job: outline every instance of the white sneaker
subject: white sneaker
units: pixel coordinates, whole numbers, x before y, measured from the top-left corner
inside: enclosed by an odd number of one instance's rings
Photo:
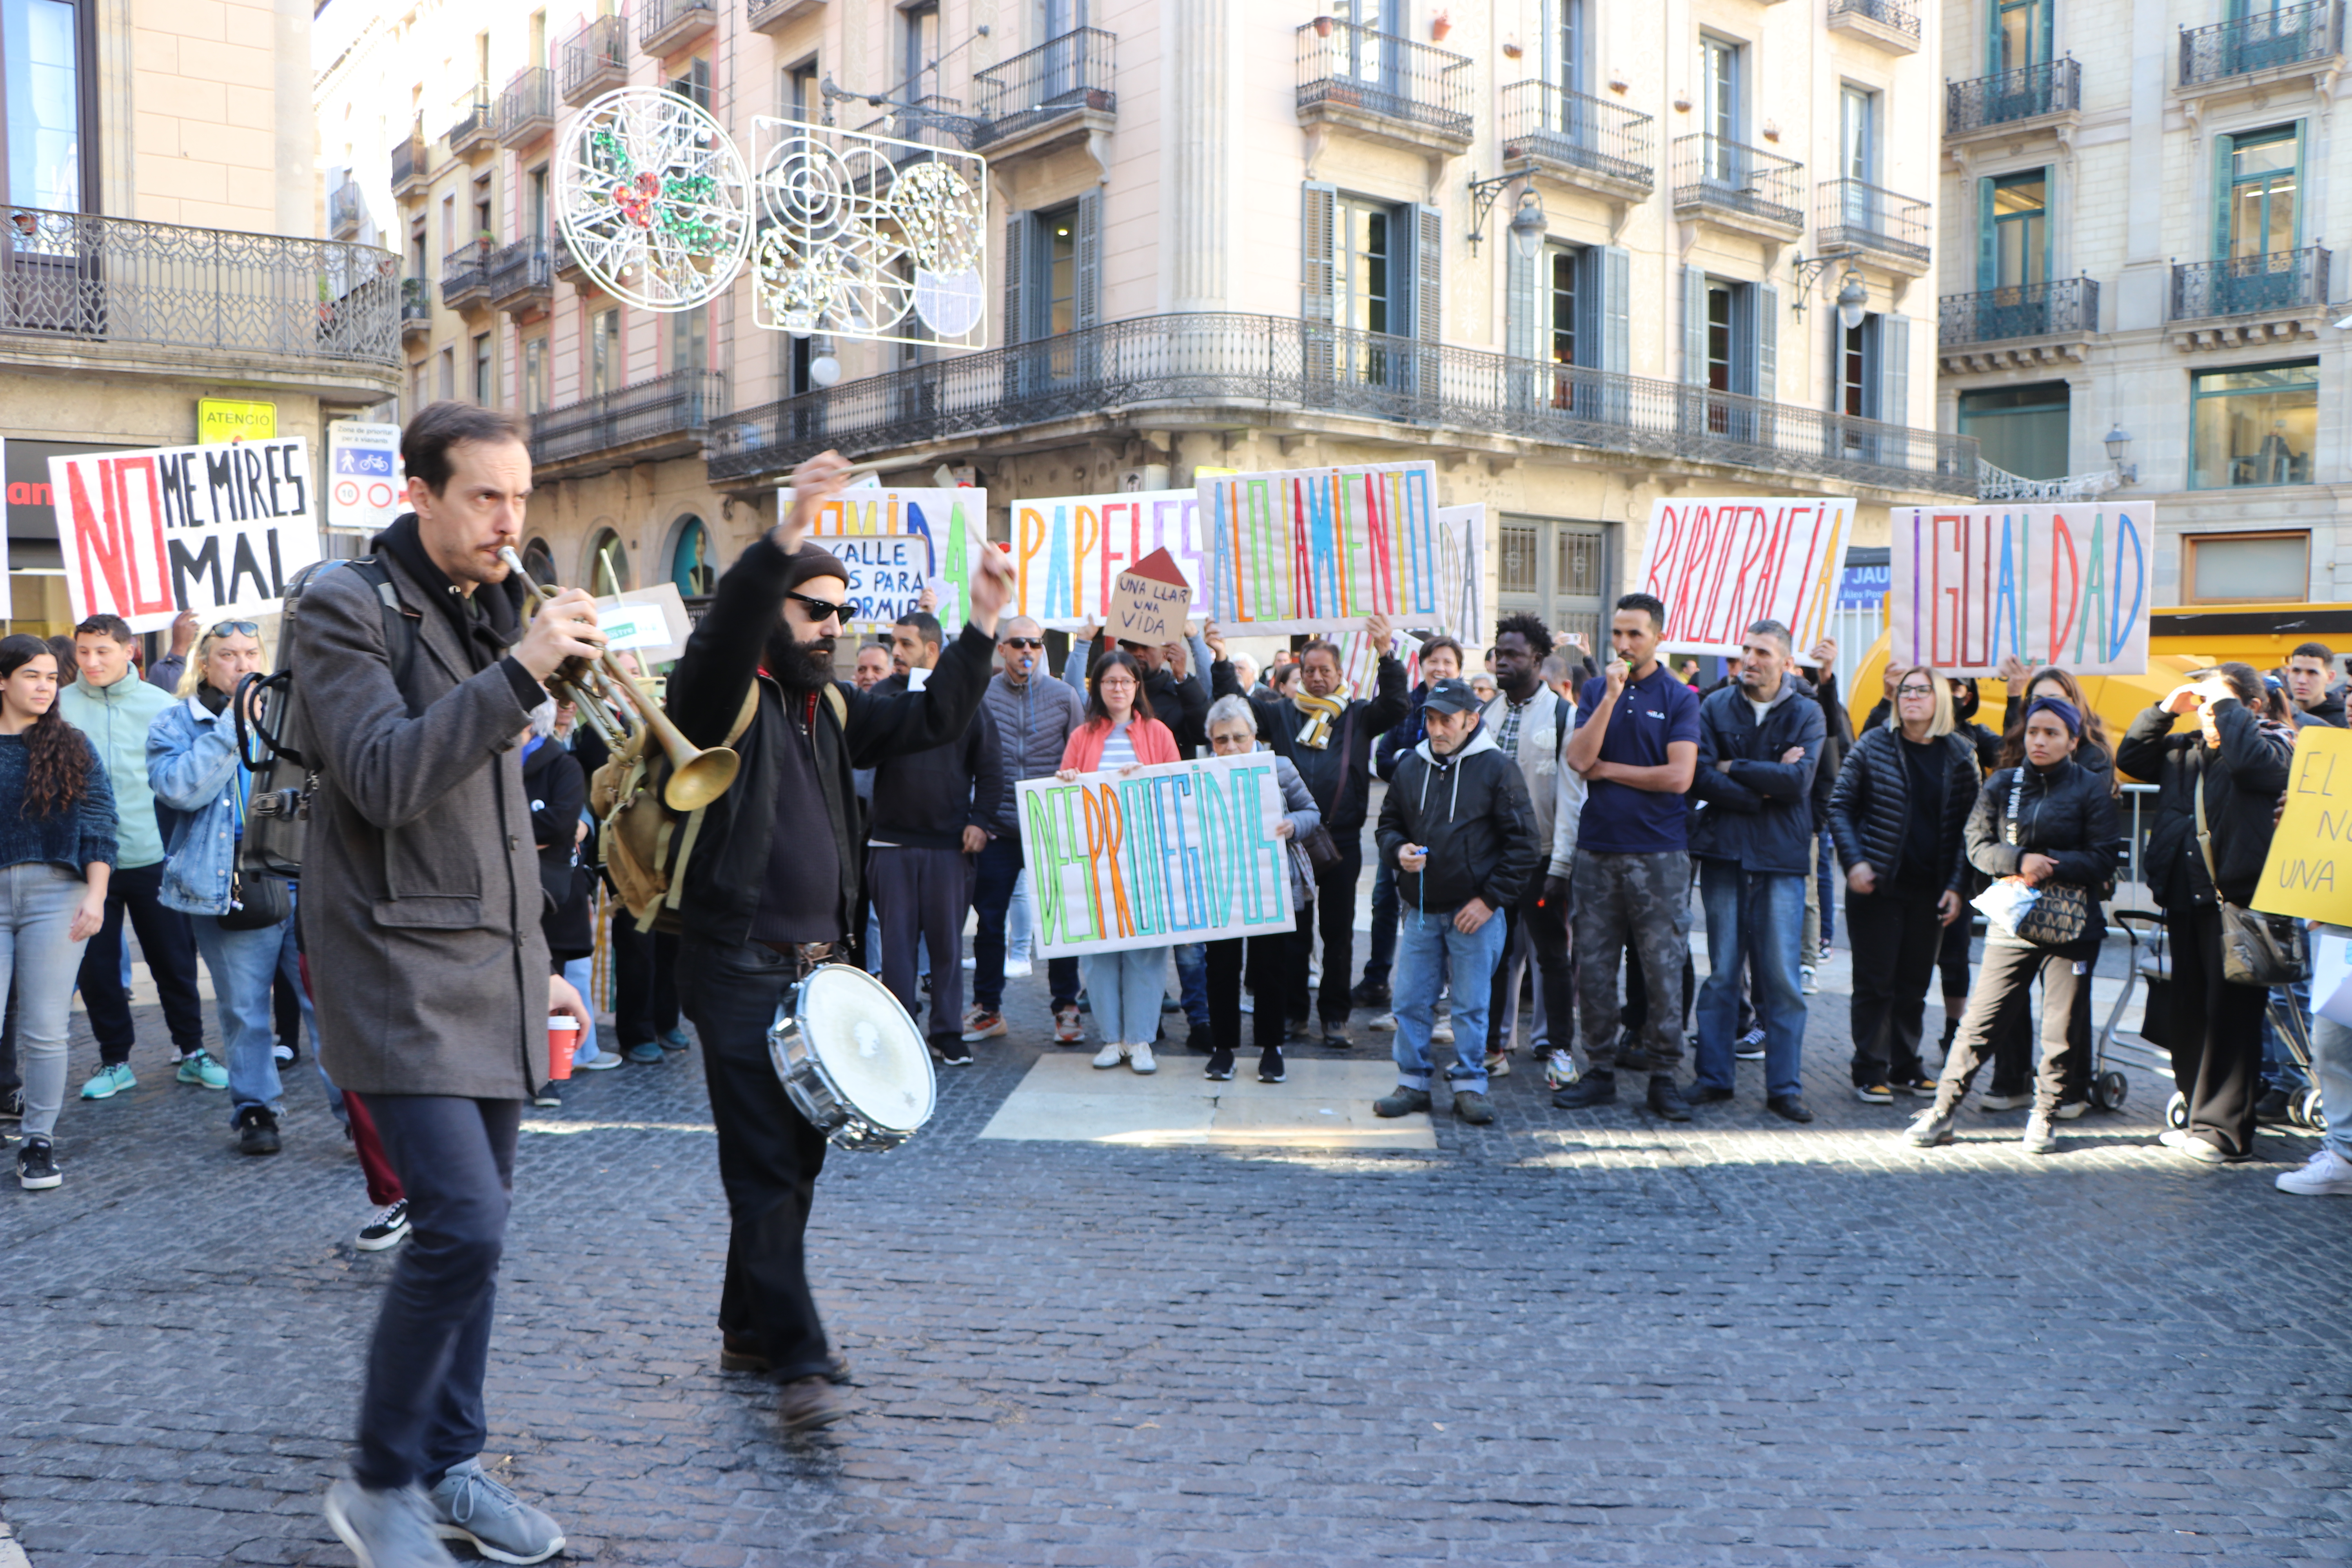
[[[1817,994],[1819,991],[1816,970],[1812,965],[1801,965],[1801,994]]]
[[[1034,973],[1032,960],[1024,957],[1013,957],[1006,959],[1002,971],[1008,977],[1026,977]]]
[[[2184,1148],[2189,1141],[2189,1135],[2186,1129],[2168,1128],[2159,1132],[2158,1142],[2161,1147],[2177,1150]]]
[[[2329,1147],[2323,1146],[2312,1154],[2304,1166],[2277,1176],[2275,1184],[2279,1191],[2302,1195],[2352,1195],[2352,1164]]]
[[[1572,1057],[1568,1051],[1555,1050],[1546,1056],[1544,1065],[1544,1076],[1546,1088],[1555,1090],[1564,1088],[1578,1080],[1579,1074]]]
[[[1140,1075],[1149,1075],[1156,1072],[1157,1066],[1150,1043],[1137,1044],[1129,1049],[1129,1062],[1134,1072]]]
[[[1433,1041],[1440,1043],[1453,1043],[1455,1038],[1450,1017],[1433,1023],[1430,1037]]]
[[[1126,1049],[1118,1043],[1106,1043],[1092,1059],[1092,1066],[1097,1068],[1110,1068],[1118,1067],[1126,1058]]]
[[[1397,1027],[1396,1016],[1392,1011],[1374,1016],[1366,1026],[1370,1032],[1394,1032]]]

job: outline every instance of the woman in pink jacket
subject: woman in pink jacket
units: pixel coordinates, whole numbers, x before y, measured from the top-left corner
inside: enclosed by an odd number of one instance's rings
[[[1141,686],[1143,672],[1135,658],[1116,648],[1098,658],[1093,669],[1087,721],[1070,736],[1057,777],[1066,783],[1089,773],[1129,773],[1141,766],[1181,761],[1171,731],[1153,717]],[[1157,1071],[1151,1043],[1158,1029],[1170,951],[1164,944],[1086,955],[1080,959],[1087,995],[1104,1046],[1092,1060],[1096,1068],[1114,1068],[1124,1060],[1139,1075]]]

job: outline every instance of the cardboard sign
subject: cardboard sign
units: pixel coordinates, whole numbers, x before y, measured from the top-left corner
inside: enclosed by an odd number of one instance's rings
[[[906,534],[845,537],[826,541],[826,545],[850,571],[847,595],[849,625],[859,627],[893,625],[900,616],[917,611],[928,580],[931,546],[920,536]]]
[[[1118,571],[1157,551],[1167,552],[1197,599],[1202,580],[1199,498],[1193,489],[1054,498],[1013,502],[1010,518],[1016,612],[1052,628],[1073,629],[1106,624]]]
[[[1169,551],[1157,550],[1118,574],[1108,608],[1107,633],[1114,639],[1150,647],[1183,640],[1192,589]]]
[[[1424,462],[1246,474],[1204,479],[1199,489],[1208,609],[1228,636],[1338,629],[1375,612],[1405,625],[1431,625],[1439,613],[1441,542],[1434,464]]]
[[[401,426],[337,419],[327,426],[329,458],[327,526],[331,530],[362,531],[372,534],[385,528],[406,509],[404,469],[400,458]]]
[[[1794,647],[1807,649],[1824,634],[1842,572],[1855,503],[1849,498],[1665,498],[1654,501],[1641,561],[1633,578],[1636,590],[1658,597],[1667,607],[1664,649],[1730,656],[1739,653],[1748,626],[1762,619],[1776,619],[1791,629]]]
[[[943,585],[934,612],[947,633],[955,633],[969,616],[969,584],[984,551],[994,547],[986,541],[987,493],[983,489],[886,488],[876,486],[851,489],[820,507],[810,536],[833,550],[837,540],[868,536],[916,536],[925,543],[922,576],[940,579]],[[778,490],[780,516],[790,510],[792,494],[788,486]]]
[[[1950,676],[1989,676],[2011,654],[2030,667],[2060,664],[2077,676],[2146,672],[2157,520],[2152,507],[2108,499],[2038,506],[1922,507],[1898,509],[1891,515],[1890,657],[1905,664],[1927,664]]]
[[[636,652],[641,668],[678,657],[693,626],[675,582],[664,581],[622,595],[595,598],[599,626],[608,634],[607,647],[614,651]]]
[[[72,616],[78,621],[100,612],[121,616],[136,632],[167,627],[181,608],[194,609],[207,625],[231,613],[256,616],[278,611],[289,579],[320,558],[320,533],[308,444],[301,437],[284,439],[51,458],[49,463]]]
[[[2315,724],[2296,731],[2284,809],[2273,837],[2252,905],[2257,910],[2352,926],[2352,731]]]
[[[1097,772],[1066,784],[1053,777],[1020,781],[1016,793],[1023,850],[1033,878],[1039,949],[1055,957],[1288,931],[1293,924],[1289,845],[1272,831],[1285,812],[1272,752],[1262,752],[1142,768],[1127,776]]]
[[[1438,508],[1439,536],[1438,605],[1433,627],[1470,647],[1485,647],[1490,624],[1485,609],[1483,556],[1486,510],[1482,502]]]

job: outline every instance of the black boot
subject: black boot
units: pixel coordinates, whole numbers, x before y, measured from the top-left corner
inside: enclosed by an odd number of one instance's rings
[[[1565,1110],[1579,1110],[1612,1104],[1617,1100],[1614,1071],[1594,1070],[1586,1073],[1576,1081],[1555,1091],[1551,1100],[1555,1108]]]
[[[1654,1074],[1648,1082],[1647,1107],[1650,1111],[1666,1121],[1683,1122],[1693,1119],[1690,1108],[1671,1074]]]

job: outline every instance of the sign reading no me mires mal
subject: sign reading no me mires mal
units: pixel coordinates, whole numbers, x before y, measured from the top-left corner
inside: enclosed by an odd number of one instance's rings
[[[1258,752],[1140,768],[1129,774],[1093,773],[1066,783],[1050,777],[1020,782],[1017,795],[1023,850],[1034,879],[1039,944],[1049,956],[1075,955],[1286,931],[1293,925],[1288,841],[1274,836],[1284,812],[1274,752]]]

